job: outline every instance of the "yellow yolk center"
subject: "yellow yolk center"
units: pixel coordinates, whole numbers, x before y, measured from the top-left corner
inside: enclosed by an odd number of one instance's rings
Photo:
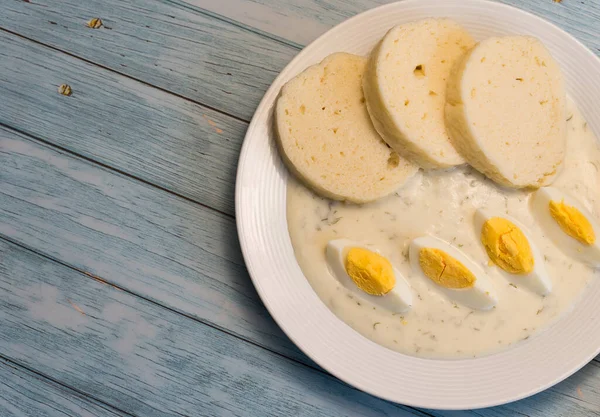
[[[592,245],[595,241],[595,232],[590,222],[577,208],[567,205],[563,200],[559,202],[555,201],[550,201],[549,208],[551,215],[565,233],[572,237],[584,245]]]
[[[425,275],[437,284],[443,287],[453,289],[469,288],[475,284],[476,278],[461,262],[441,250],[433,248],[422,248],[419,253],[419,263]]]
[[[354,247],[349,250],[346,259],[345,267],[348,274],[359,288],[369,294],[379,296],[387,293],[395,287],[395,278],[392,266],[388,259],[372,251],[362,248]]]
[[[515,225],[507,219],[499,217],[495,217],[487,220],[482,227],[481,236],[481,240],[491,261],[506,271],[513,274],[528,274],[533,270],[534,264],[534,260],[529,242],[521,230]]]

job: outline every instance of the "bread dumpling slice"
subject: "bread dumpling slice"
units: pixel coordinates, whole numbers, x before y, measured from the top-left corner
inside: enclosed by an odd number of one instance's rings
[[[278,143],[283,158],[290,170],[318,193],[329,198],[359,203],[372,201],[392,193],[405,183],[419,169],[400,156],[384,142],[375,129],[368,115],[362,90],[362,80],[367,62],[365,57],[344,53],[336,53],[323,60],[320,64],[310,67],[290,81],[284,86],[276,105],[275,114]]]
[[[487,39],[476,46],[458,62],[449,79],[446,109],[447,126],[455,145],[472,166],[499,184],[513,188],[538,187],[550,184],[558,173],[565,156],[566,136],[566,96],[563,78],[559,67],[549,52],[539,40],[525,35]]]
[[[370,115],[377,130],[391,147],[401,154],[425,168],[446,168],[462,164],[465,160],[456,150],[449,139],[444,122],[444,110],[447,80],[454,62],[475,44],[468,32],[458,24],[448,19],[427,19],[398,26],[390,30],[372,52],[366,76],[363,85]]]

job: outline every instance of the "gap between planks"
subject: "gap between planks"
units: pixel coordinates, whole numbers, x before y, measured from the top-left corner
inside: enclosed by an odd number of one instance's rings
[[[42,143],[47,146],[59,150],[64,153],[74,157],[79,158],[92,164],[113,172],[117,173],[126,177],[168,193],[191,203],[196,204],[208,210],[213,211],[229,218],[235,219],[235,214],[230,214],[217,208],[213,207],[174,191],[134,175],[121,170],[120,169],[103,163],[86,156],[70,150],[62,146],[55,144],[37,136],[23,131],[0,121],[0,126],[8,130],[15,132],[32,140]]]
[[[100,65],[98,65],[100,67],[116,73],[143,83],[152,86],[150,87],[159,88],[157,87],[151,84],[144,83],[144,82],[132,77],[130,77],[117,71],[112,70],[109,68],[104,67]],[[74,57],[90,63],[96,65],[98,64],[96,64],[85,59],[79,57],[68,53],[66,53]],[[182,96],[181,97],[181,98],[197,103],[196,101],[187,99],[186,97]],[[133,178],[137,179],[138,181],[145,182],[144,180],[140,180],[139,178],[131,176]],[[59,51],[65,53],[67,52],[65,52],[59,49],[50,47],[51,48]],[[158,88],[166,92],[173,94],[173,93],[167,90]],[[120,171],[113,169],[115,168],[107,167],[110,169],[118,172]],[[146,183],[154,186],[153,184],[146,182]],[[171,191],[167,190],[165,190],[171,193],[173,193]],[[197,202],[193,200],[189,200],[194,202],[198,203]],[[49,144],[51,145],[49,146],[57,146],[55,145]],[[26,39],[31,40],[31,39],[25,37]],[[72,153],[73,155],[77,155],[78,154]],[[175,95],[179,97],[179,95],[175,94],[173,95]],[[223,114],[227,114],[229,117],[230,115],[226,113]],[[242,119],[238,119],[243,121],[245,121]],[[47,45],[42,44],[42,45],[47,46]],[[207,107],[206,105],[203,106]],[[91,161],[93,160],[88,160]]]
[[[75,323],[80,323],[79,319],[81,310],[70,301],[70,297],[65,293],[65,290],[69,291],[73,286],[74,281],[82,274],[77,271],[72,271],[71,268],[66,268],[33,252],[11,244],[9,241],[3,245],[0,241],[0,246],[8,247],[7,256],[7,260],[10,259],[16,259],[15,263],[11,262],[6,262],[9,267],[9,271],[16,266],[20,265],[32,265],[21,271],[20,267],[16,267],[15,271],[20,271],[30,277],[31,282],[18,287],[17,295],[24,296],[31,302],[37,300],[37,296],[29,290],[36,282],[43,283],[45,282],[53,288],[57,288],[61,297],[55,295],[49,296],[55,303],[57,298],[63,300],[61,304],[64,308],[69,310],[74,316]],[[149,317],[153,317],[160,321],[164,319],[168,325],[166,327],[151,321],[147,324],[156,330],[166,329],[168,334],[172,330],[177,330],[176,334],[179,334],[179,330],[184,330],[181,326],[181,321],[177,319],[178,315],[173,315],[169,312],[165,311],[165,315],[153,312],[154,307],[149,305],[142,300],[138,301],[134,301],[135,306],[126,300],[132,295],[118,291],[114,293],[111,289],[100,286],[96,283],[83,279],[82,285],[78,285],[76,290],[71,295],[75,301],[87,311],[87,315],[91,321],[86,324],[86,329],[93,329],[103,321],[109,320],[112,323],[115,319],[108,319],[101,311],[106,311],[107,305],[113,306],[108,311],[120,311],[114,308],[114,302],[117,302],[130,311],[141,311],[143,321],[148,319]],[[592,402],[586,402],[581,392],[582,387],[586,396],[591,395],[593,396],[596,391],[596,385],[593,381],[597,381],[600,376],[600,368],[597,364],[591,367],[588,367],[580,373],[561,384],[560,388],[552,388],[544,394],[541,398],[546,398],[547,402],[543,402],[543,406],[549,410],[559,408],[559,411],[572,411],[568,415],[589,415],[590,410],[593,413],[597,409],[596,405],[600,404],[596,396],[595,400],[592,396]],[[541,399],[539,394],[534,398],[524,400],[501,407],[494,407],[489,415],[512,415],[521,411],[525,411],[524,415],[529,415],[538,417],[542,417],[548,415],[544,408],[540,409],[540,404],[537,402]],[[81,370],[78,371],[84,363],[81,362],[81,357],[79,357],[79,361],[75,361],[75,366],[62,369],[63,376],[62,379],[73,381],[73,374],[80,374]],[[445,412],[424,410],[415,410],[405,407],[395,407],[394,410],[399,411],[405,411],[409,410],[414,411],[419,415],[433,416],[449,416]],[[75,324],[68,325],[70,319],[62,323],[60,317],[65,317],[59,313],[54,319],[48,319],[54,329],[53,332],[56,333],[56,330],[63,330],[63,323],[68,327],[79,326]],[[328,375],[319,377],[320,384],[324,381],[335,381],[334,388],[338,392],[346,390],[355,391],[350,387],[348,387],[344,384]],[[186,346],[194,346],[198,343],[190,343],[190,335],[198,332],[198,329],[190,328],[188,331],[181,333],[183,340],[182,349]],[[157,404],[148,399],[152,397],[146,396],[145,401],[140,400],[142,404],[129,406],[129,411],[136,412],[131,407],[148,407],[158,411]],[[385,402],[381,403],[377,400],[365,395],[364,393],[359,393],[363,400],[362,405],[366,400],[372,405],[380,404],[384,407],[390,409],[395,405]],[[21,360],[15,361],[18,363],[23,362],[31,364],[35,363],[35,357],[31,356],[32,352],[30,349],[28,352],[24,352]],[[101,395],[102,399],[109,397],[119,401],[119,395],[115,396],[116,391],[119,391],[126,399],[128,395],[136,394],[135,389],[129,394],[118,389],[112,393],[107,393],[105,398]],[[74,357],[78,357],[79,353],[88,352],[89,346],[83,346],[79,348],[72,348]],[[160,371],[164,364],[156,363],[157,367],[153,365],[150,370],[151,375],[156,375],[156,371]],[[112,378],[117,378],[121,380],[128,375],[128,370],[123,372],[119,371],[116,375],[111,375]],[[16,302],[22,299],[18,297],[14,299],[18,308],[25,308],[27,311],[27,300],[24,305],[22,301]],[[142,378],[135,383],[136,389],[139,391],[141,384],[147,384],[147,378]],[[205,368],[201,365],[202,361],[192,360],[193,364],[193,368],[198,368],[199,371]],[[478,411],[464,411],[461,415],[466,416],[481,415]],[[249,349],[241,347],[241,352],[232,356],[243,358],[242,352],[247,351],[251,354],[252,348]],[[105,296],[98,298],[101,300],[107,299],[110,303],[93,301],[100,292]],[[130,358],[130,354],[136,356],[142,352],[134,350],[124,354],[126,358]],[[293,391],[288,391],[292,387],[298,387],[297,383],[292,382],[285,395],[293,394]],[[307,377],[305,372],[301,371],[302,375],[298,376],[300,380],[306,382]],[[9,325],[16,329],[19,328],[18,323],[23,320],[20,319]],[[76,336],[77,332],[74,333],[70,332],[64,336],[80,338],[85,336]],[[102,392],[102,388],[88,388],[93,392],[99,393]],[[108,352],[104,352],[104,357],[103,361],[111,360]],[[286,380],[296,374],[296,370],[292,372],[288,371]],[[146,342],[135,345],[145,351]],[[98,381],[94,382],[92,377],[92,381],[86,381],[93,386],[97,386]],[[291,363],[293,368],[298,365],[287,361],[282,357],[283,363]],[[150,346],[150,349],[161,349],[154,344]],[[40,373],[48,373],[48,369],[52,369],[46,366],[41,368],[47,370]],[[146,354],[141,357],[149,360],[153,359]],[[86,379],[86,375],[78,375],[75,379],[82,378]],[[108,329],[109,334],[117,334],[114,329],[112,330]],[[304,390],[301,394],[302,398],[308,398]],[[129,315],[124,311],[120,313],[124,318]],[[196,396],[191,398],[195,401],[202,401]],[[195,374],[195,371],[186,371],[187,378],[191,372]],[[186,352],[193,356],[194,354],[184,349],[181,352]],[[259,354],[261,358],[268,358],[268,356]],[[345,398],[352,399],[346,394],[342,394]],[[198,389],[194,387],[194,392],[198,394]],[[19,345],[23,341],[14,341]],[[170,344],[177,343],[171,339]],[[136,296],[131,300],[139,300]],[[78,343],[70,343],[77,347]],[[342,413],[349,409],[341,409]],[[336,394],[332,399],[339,398]],[[22,318],[22,312],[17,315]],[[10,254],[17,254],[14,258]],[[70,311],[71,307],[77,311]],[[3,336],[10,335],[10,331]],[[158,335],[158,333],[150,332],[154,335]],[[203,336],[197,340],[204,340]],[[168,405],[163,402],[162,407]],[[574,413],[574,409],[581,412]],[[97,395],[92,395],[93,398],[97,398]],[[118,327],[118,323],[112,327]],[[192,367],[186,365],[189,370]],[[32,272],[31,277],[28,271]],[[33,326],[31,330],[36,330]],[[106,340],[102,336],[101,340]],[[143,367],[141,363],[137,365]],[[65,304],[68,302],[71,306]],[[303,366],[299,369],[305,369]],[[578,394],[569,394],[576,392]],[[10,250],[11,246],[14,250]],[[229,349],[224,350],[229,352]],[[125,400],[124,404],[128,403]],[[531,413],[526,410],[531,410]],[[160,339],[162,340],[164,334]],[[22,356],[16,355],[20,358]],[[151,393],[149,395],[155,395]],[[277,358],[278,356],[272,357]],[[71,341],[76,342],[76,340]]]
[[[201,0],[176,0],[195,5],[200,4],[211,13],[266,32],[287,42],[291,46],[308,44],[333,27],[360,13],[394,2],[396,0],[349,0],[342,2],[334,0],[305,0],[300,4],[292,0],[223,0],[216,2]],[[594,35],[595,19],[600,16],[600,9],[594,2],[549,0],[497,0],[497,2],[518,8],[541,17],[574,34],[596,53],[600,52],[600,45]]]
[[[82,401],[87,402],[96,407],[104,409],[112,415],[127,416],[135,417],[135,416],[97,398],[65,384],[49,376],[35,370],[24,364],[22,364],[7,357],[0,353],[0,367],[5,366],[11,368],[24,375],[19,378],[27,378],[36,379],[39,384],[42,384],[49,389],[58,390],[63,390],[71,396],[81,400]],[[64,412],[66,410],[60,410]]]
[[[191,99],[196,103],[204,103],[246,121],[250,120],[260,99],[275,77],[298,51],[298,49],[229,22],[226,18],[220,19],[181,4],[162,1],[154,2],[151,8],[145,8],[145,0],[136,0],[126,3],[115,0],[103,0],[90,4],[69,0],[54,2],[50,0],[38,0],[34,3],[14,2],[7,4],[5,16],[0,15],[0,27],[58,50],[94,63],[99,62],[119,74],[127,74],[134,79],[143,78],[147,83]],[[95,14],[111,25],[109,30],[91,30],[82,23]]]
[[[86,58],[47,44],[8,29],[0,27],[0,31],[4,32],[9,34],[34,43],[79,60],[86,63],[126,78],[140,83],[148,87],[153,88],[181,99],[195,104],[246,124],[249,124],[250,121],[204,103],[198,101],[178,93],[174,92],[162,87],[155,85],[112,68],[90,60]]]
[[[202,106],[247,124],[245,119],[240,118],[187,97],[169,90],[149,83],[88,59],[55,47],[51,46],[39,41],[4,28],[0,28],[2,31],[26,40],[51,49],[100,68],[172,95],[182,99]],[[125,172],[119,169],[102,163],[45,140],[35,135],[28,134],[5,124],[0,123],[0,125],[25,135],[49,146],[60,150],[66,153],[77,157],[145,184],[169,193],[188,201],[199,205],[205,208],[233,218],[234,216],[223,211],[204,204],[198,201],[143,179],[139,177]],[[252,27],[227,17],[196,6],[190,5],[184,2],[176,1],[168,1],[168,2],[193,11],[222,21],[248,31],[270,39],[276,40],[282,43],[295,48],[299,49],[303,46],[283,38],[271,36],[266,32],[259,29],[253,30]]]
[[[202,320],[189,314],[176,310],[142,295],[124,288],[100,277],[55,258],[5,236],[0,236],[0,240],[3,240],[9,244],[13,245],[52,262],[77,272],[100,283],[104,284],[147,302],[160,308],[167,310],[211,328],[224,333],[236,339],[271,353],[316,372],[331,377],[329,373],[314,365],[300,361],[295,358],[286,355],[234,333],[225,328],[210,322]],[[25,139],[35,143],[40,141],[32,139],[30,135],[20,133]],[[84,160],[85,163],[95,166],[101,165],[89,160]],[[410,409],[428,416],[432,416],[412,407]],[[69,154],[67,158],[83,159],[75,155]],[[349,387],[354,391],[359,392],[355,387]],[[400,409],[401,405],[393,404],[395,407]],[[55,148],[53,145],[48,147]],[[43,146],[48,146],[44,143]],[[14,130],[9,128],[8,130]]]
[[[34,135],[28,135],[27,136],[35,139],[47,145],[61,150],[71,155],[78,156],[87,161],[96,164],[105,168],[136,180],[143,183],[160,189],[206,208],[213,210],[230,217],[233,217],[224,212],[209,206],[203,204],[196,200],[189,198],[165,188],[161,187],[134,175],[128,174],[120,170],[99,162],[87,157],[81,156],[80,154],[68,150],[63,147],[53,144]],[[32,42],[68,55],[76,59],[84,61],[89,64],[94,65],[101,68],[135,80],[151,87],[156,88],[152,85],[112,70],[102,65],[98,65],[93,62],[86,60],[57,48],[51,47],[32,39],[16,34],[16,36],[24,38]],[[167,93],[173,94],[167,90],[161,89]],[[6,31],[12,34],[14,34],[12,31]],[[188,100],[193,102],[193,100]]]
[[[324,374],[331,375],[326,371],[316,365],[314,366],[285,355],[270,348],[234,333],[228,329],[218,325],[183,312],[177,310],[120,286],[102,278],[80,269],[46,254],[39,252],[34,249],[0,234],[0,240],[20,248],[47,260],[55,263],[84,275],[88,278],[143,300],[151,304],[192,320],[206,326],[222,332],[232,337],[256,347],[261,348],[271,353]]]
[[[287,46],[300,50],[304,48],[304,46],[291,40],[246,24],[240,21],[195,5],[189,3],[184,1],[172,0],[167,0],[166,3],[170,3],[208,17],[213,18],[232,25],[244,30],[275,41]]]
[[[53,319],[49,319],[50,327],[63,332],[63,325],[79,327],[79,323],[86,326],[86,329],[99,325],[102,321],[108,320],[112,327],[117,328],[124,323],[120,320],[111,319],[97,311],[105,311],[108,305],[112,306],[108,311],[118,313],[123,317],[128,317],[128,312],[115,307],[115,302],[121,304],[125,310],[129,310],[139,312],[139,316],[146,327],[142,326],[142,329],[146,329],[144,335],[150,338],[158,337],[159,340],[164,340],[165,335],[160,336],[159,332],[165,330],[170,334],[173,330],[183,338],[180,352],[194,356],[205,357],[205,359],[195,359],[191,360],[185,359],[192,363],[185,366],[187,369],[184,373],[184,379],[190,383],[189,376],[197,373],[201,376],[207,372],[203,364],[205,360],[208,364],[210,361],[203,353],[210,349],[210,343],[200,350],[198,356],[186,349],[193,346],[200,348],[199,342],[204,340],[203,335],[213,335],[208,338],[219,339],[221,344],[225,339],[229,339],[229,335],[223,335],[219,329],[204,330],[200,330],[196,343],[190,343],[190,334],[198,334],[198,329],[191,327],[189,329],[182,325],[179,314],[172,315],[170,309],[163,310],[164,306],[153,303],[148,304],[147,301],[125,291],[110,292],[116,287],[100,289],[101,292],[105,292],[104,297],[100,297],[99,300],[110,300],[109,305],[104,301],[94,302],[90,305],[91,300],[97,298],[94,296],[98,291],[98,285],[92,281],[88,280],[82,285],[77,286],[78,290],[74,291],[72,295],[75,301],[81,305],[87,312],[87,314],[62,293],[67,288],[71,288],[73,280],[82,274],[81,272],[47,257],[42,255],[9,241],[5,241],[4,246],[0,240],[0,248],[4,247],[8,247],[7,256],[11,256],[11,253],[18,252],[22,253],[15,258],[14,262],[7,263],[9,270],[20,264],[24,264],[31,265],[33,260],[33,266],[26,268],[33,268],[36,272],[29,278],[33,284],[41,280],[41,276],[49,278],[42,281],[58,291],[55,295],[49,296],[55,303],[57,298],[62,299],[64,308],[69,309],[70,307],[65,305],[66,300],[76,312],[73,312],[75,322],[69,325],[70,321],[60,322],[63,315],[59,314]],[[357,395],[359,399],[356,405],[363,408],[363,412],[367,411],[368,415],[372,415],[377,408],[390,411],[399,412],[409,412],[413,415],[431,416],[431,414],[409,407],[384,401],[360,391],[344,383],[336,378],[325,372],[315,373],[314,369],[290,360],[286,356],[278,355],[269,359],[272,352],[259,353],[265,350],[253,345],[249,346],[242,342],[237,352],[225,347],[223,352],[217,353],[225,358],[234,358],[238,361],[244,361],[246,356],[244,352],[250,356],[248,371],[257,370],[258,362],[271,363],[274,358],[281,358],[274,361],[283,364],[289,364],[289,366],[274,369],[281,369],[281,373],[273,374],[273,378],[281,382],[281,376],[285,377],[285,381],[289,381],[291,375],[298,375],[299,381],[290,381],[284,389],[282,397],[284,403],[297,396],[301,402],[305,402],[311,396],[310,390],[306,391],[303,388],[307,381],[311,379],[311,375],[315,375],[319,384],[327,384],[334,383],[332,392],[323,391],[323,395],[317,395],[318,408],[324,407],[330,411],[335,410],[335,403],[329,404],[329,402],[324,400],[328,399],[335,402],[341,398],[345,401],[352,401]],[[114,389],[111,388],[104,398],[112,398],[113,401],[122,401],[129,396],[133,395],[141,403],[137,405],[131,403],[128,410],[124,412],[137,413],[140,408],[153,409],[152,415],[160,411],[159,415],[163,415],[162,412],[168,410],[164,409],[160,410],[156,408],[158,404],[149,399],[155,395],[151,393],[145,394],[138,398],[138,394],[140,394],[140,384],[147,386],[149,375],[141,374],[131,390],[121,386]],[[152,351],[156,349],[162,351],[170,345],[175,345],[178,343],[172,338],[168,338],[169,343],[164,346],[155,344],[148,344],[145,338],[136,339],[133,347],[137,346],[145,352]],[[128,364],[126,359],[133,355],[137,358],[140,351],[133,350],[126,353],[122,352],[115,351],[120,354],[126,362],[119,365],[120,371],[113,375],[107,376],[107,378],[127,382],[123,377],[127,377],[129,370],[123,369],[123,364]],[[61,370],[67,381],[71,378],[71,383],[59,382],[60,384],[70,388],[73,381],[73,373],[81,373],[76,370],[86,363],[86,359],[81,363],[81,357],[79,361],[74,360],[74,367],[68,367]],[[180,410],[189,412],[189,404],[202,401],[197,394],[201,394],[203,389],[195,386],[188,387],[193,391],[188,405],[179,404]],[[30,369],[33,365],[31,353],[24,352],[21,360],[16,360],[10,357],[9,360],[18,365]],[[106,400],[99,400],[97,395],[91,394],[93,392],[99,393],[103,392],[102,388],[89,388],[90,394],[77,389],[71,389],[96,400],[106,403]],[[151,364],[149,371],[154,374],[166,366],[170,366],[168,362],[164,363],[158,361]],[[90,387],[96,387],[98,384],[98,375],[89,379],[84,375],[78,375],[75,379],[84,379]],[[69,348],[76,357],[80,354],[88,351],[89,347],[80,346]],[[277,382],[270,384],[267,383],[264,389],[269,391],[269,396],[272,398],[277,387]],[[212,390],[216,390],[218,386],[230,380],[230,376],[225,375],[215,379],[220,382]],[[87,337],[81,335],[81,331],[64,333],[66,338],[83,337]],[[30,294],[29,287],[20,286],[15,294]],[[265,375],[271,375],[266,368],[264,372],[260,373],[257,382],[266,382]],[[153,359],[148,357],[148,352],[141,356],[142,363],[135,362],[144,369],[143,361]],[[182,381],[182,387],[179,382],[169,379],[170,384],[175,383],[182,391],[185,390],[185,382]],[[171,398],[160,401],[162,408],[166,407],[172,400]],[[218,367],[227,367],[227,361],[222,360],[215,365]],[[47,372],[36,370],[34,371],[40,375],[45,377]],[[164,321],[165,326],[158,325],[153,321]],[[52,365],[46,365],[46,367],[42,366],[42,369],[52,369]],[[79,319],[79,313],[88,317],[85,319]],[[244,371],[236,368],[236,372],[245,375]],[[19,324],[16,322],[8,322],[13,327]],[[79,344],[73,339],[71,345],[76,346]],[[169,406],[169,411],[179,414],[177,410],[171,409]],[[127,302],[128,297],[132,297],[133,303]],[[264,407],[267,405],[259,403],[257,407]],[[37,296],[32,293],[33,300],[37,300]],[[154,308],[158,308],[157,313],[149,314],[154,311]],[[177,373],[178,369],[174,368],[170,371]],[[16,305],[19,306],[25,301],[22,300]],[[105,329],[113,334],[115,330]],[[107,357],[103,359],[112,361],[111,357]],[[347,413],[348,408],[340,410]],[[290,367],[296,370],[290,373]],[[256,389],[262,389],[259,383]],[[217,406],[221,401],[216,399]],[[22,341],[14,341],[18,345]],[[90,314],[89,308],[95,313]],[[80,320],[92,320],[88,321],[79,322]],[[204,384],[211,381],[204,380]],[[56,381],[53,377],[48,379]],[[19,318],[23,313],[18,313]],[[100,338],[105,341],[105,336]],[[154,318],[152,322],[148,318]],[[231,341],[225,344],[231,345]],[[234,391],[239,388],[233,387]],[[21,271],[17,267],[16,271]],[[113,318],[113,313],[109,316]],[[148,336],[149,332],[153,336]],[[106,352],[102,351],[106,357]],[[271,365],[277,367],[275,363]],[[166,393],[170,390],[166,388]],[[128,404],[126,400],[123,404]],[[15,249],[12,252],[10,248]],[[62,273],[61,270],[66,267]],[[161,311],[166,314],[160,314]],[[34,349],[35,345],[30,348]],[[45,321],[42,317],[41,321]],[[297,365],[301,365],[299,369]],[[235,375],[231,376],[235,379]],[[119,406],[119,410],[123,410]],[[197,369],[196,371],[191,368]]]
[[[5,59],[0,60],[0,70],[14,79],[11,83],[6,77],[0,82],[9,102],[0,111],[0,117],[6,125],[60,147],[108,166],[225,213],[234,214],[234,196],[235,168],[247,124],[170,94],[31,41],[0,31],[0,39],[6,46]],[[66,77],[75,89],[73,97],[66,98],[58,94],[54,86],[63,81]],[[41,114],[22,111],[33,103]],[[10,65],[13,60],[22,60],[20,71]],[[107,125],[106,120],[114,121]]]
[[[52,42],[52,37],[43,36],[36,32],[34,28],[40,27],[39,23],[45,22],[45,16],[40,14],[38,7],[36,18],[38,24],[36,25],[29,21],[22,30],[17,26],[11,26],[12,30],[4,27],[3,31],[12,37],[30,42],[38,46],[57,52],[57,55],[63,54],[73,59],[113,74],[139,83],[151,89],[155,89],[162,92],[173,96],[186,102],[192,103],[202,107],[206,110],[211,110],[218,114],[239,122],[237,128],[242,129],[246,127],[250,117],[239,117],[235,115],[236,111],[223,111],[215,100],[215,96],[205,95],[201,95],[199,100],[189,97],[195,95],[189,90],[183,90],[178,93],[173,91],[168,84],[161,83],[160,76],[158,80],[154,76],[149,76],[154,82],[145,81],[140,78],[149,78],[147,77],[137,77],[138,73],[125,72],[121,71],[116,63],[104,60],[99,60],[103,63],[97,63],[92,56],[88,55],[87,48],[83,50],[71,47],[60,42]],[[178,188],[177,180],[181,181],[181,178],[175,178],[175,184],[169,182],[169,180],[162,181],[156,177],[155,169],[145,170],[141,172],[134,170],[127,170],[126,165],[112,164],[109,162],[103,166],[115,167],[114,170],[118,172],[125,173],[139,180],[156,186],[161,189],[179,196],[189,199],[205,206],[213,208],[222,213],[228,213],[228,215],[234,217],[233,203],[233,190],[227,189],[227,195],[220,191],[225,189],[223,184],[218,184],[223,188],[210,187],[205,191],[200,184],[196,181],[182,187]],[[248,41],[254,42],[259,38],[263,38],[272,42],[272,39],[264,34],[257,34],[245,25],[237,25],[229,19],[225,18],[219,18],[212,13],[201,8],[191,6],[179,1],[174,2],[165,2],[171,5],[161,8],[161,11],[176,15],[178,10],[183,10],[187,13],[181,15],[183,23],[192,22],[197,26],[192,25],[195,30],[201,29],[204,22],[213,20],[226,23],[212,26],[209,31],[212,36],[218,36],[219,31],[226,31],[226,27],[231,26],[256,35],[254,38],[248,36]],[[74,149],[63,146],[55,140],[47,140],[43,134],[39,132],[29,132],[29,134],[45,143],[63,150],[69,150],[72,154],[82,156],[87,155],[86,159],[107,162],[101,155],[93,154],[95,148],[90,148],[92,153],[91,158],[85,148],[75,146]],[[263,88],[268,88],[266,84],[270,77],[254,77],[256,71],[262,71],[259,67],[254,68],[257,64],[256,60],[247,64],[252,69],[246,74],[244,70],[239,75],[237,82],[243,84],[248,82],[248,78],[260,78],[261,82],[255,84],[249,83],[249,87],[258,92],[262,93]],[[277,48],[273,44],[273,49],[272,54],[274,58],[271,63],[275,71],[288,60],[291,54],[290,48],[286,49]],[[33,16],[35,8],[16,3],[15,10],[20,15],[25,15],[29,10]],[[242,108],[246,108],[241,113],[245,115],[252,106],[253,99],[244,97]],[[243,43],[243,39],[239,39],[239,33],[235,36],[226,37],[225,41],[229,40],[236,44],[238,49]],[[232,170],[235,170],[233,161],[232,164],[232,169],[223,171],[226,175],[225,180],[234,181]],[[146,74],[150,73],[161,74],[164,76],[164,72],[157,70],[150,66],[140,73]],[[75,19],[77,22],[81,17],[81,13],[93,13],[94,7],[89,9],[83,8],[78,10],[79,15]],[[106,40],[97,39],[99,42],[94,41],[94,46],[92,46],[92,53],[94,47],[107,47]],[[136,41],[135,46],[132,50],[143,50],[140,37],[135,37]],[[259,47],[266,48],[266,54],[269,55],[271,50],[269,41],[259,44]],[[171,38],[171,42],[177,40],[177,36],[168,33],[165,38]],[[158,23],[160,21],[159,16],[150,14],[149,17]],[[241,137],[234,137],[236,145],[241,145]],[[153,159],[150,165],[153,168],[160,167]],[[197,16],[206,16],[202,19],[195,19],[186,15]],[[211,45],[208,50],[219,48],[219,45]],[[105,0],[103,8],[109,7],[110,3]],[[202,83],[205,82],[202,77],[194,79]],[[189,73],[183,73],[181,78],[189,77]],[[126,22],[129,23],[129,19],[134,15],[129,14]],[[10,122],[4,126],[15,127]],[[74,22],[72,17],[69,26],[71,27]],[[57,7],[53,12],[60,11],[60,7]],[[190,162],[189,159],[183,158],[184,162]],[[162,47],[168,47],[168,45],[158,44]],[[154,27],[151,19],[148,23]],[[205,196],[209,199],[207,203],[204,199]],[[83,31],[77,33],[82,37]],[[18,128],[17,131],[23,132],[23,129]],[[150,178],[145,178],[144,174],[149,175]],[[198,188],[202,191],[197,195]],[[197,170],[191,169],[195,174]],[[122,162],[117,156],[118,162]],[[8,25],[9,19],[4,26]],[[231,94],[226,91],[222,90],[227,94]],[[156,85],[157,82],[163,86]],[[175,17],[167,14],[168,17]],[[57,20],[55,16],[51,18]],[[56,22],[51,22],[51,24],[56,24]],[[215,128],[219,135],[219,130]],[[110,155],[114,160],[114,155]],[[126,157],[124,162],[128,162]],[[23,31],[28,34],[22,34]],[[212,122],[208,120],[209,125]],[[192,39],[197,41],[200,39]],[[297,51],[296,47],[293,51]],[[217,95],[217,99],[221,96]],[[240,133],[236,130],[236,134]],[[154,155],[150,155],[151,159]]]
[[[279,355],[286,358],[288,358],[288,357],[284,355]],[[88,164],[90,163],[86,161]],[[80,271],[76,269],[78,272]],[[51,259],[51,258],[50,257],[50,259]],[[72,269],[73,269],[73,268],[72,267]],[[160,304],[159,303],[159,305],[160,305]]]

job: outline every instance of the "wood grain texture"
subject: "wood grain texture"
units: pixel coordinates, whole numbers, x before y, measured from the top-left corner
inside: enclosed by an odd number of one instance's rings
[[[426,415],[375,398],[351,388],[333,377],[272,353],[88,277],[80,273],[0,240],[0,255],[3,259],[0,269],[0,315],[4,318],[0,330],[0,353],[14,361],[35,369],[102,401],[112,404],[124,411],[143,417],[210,416],[370,416]]]
[[[0,234],[18,243],[135,293],[275,351],[312,365],[311,361],[294,346],[273,321],[259,299],[244,266],[233,219],[222,214],[206,208],[33,141],[4,128],[0,128],[0,164],[3,168],[0,192]]]
[[[393,2],[389,0],[305,0],[301,1],[289,0],[184,0],[190,4],[211,11],[226,18],[271,34],[279,39],[288,41],[291,46],[305,46],[332,27],[357,14],[381,5]],[[538,15],[562,28],[576,37],[597,54],[600,54],[600,42],[597,23],[600,19],[600,3],[596,0],[564,0],[559,3],[552,0],[499,0],[499,2],[511,5]]]
[[[96,0],[92,2],[76,0],[40,0],[30,1],[0,0],[0,27],[63,50],[112,69],[184,96],[206,105],[248,120],[271,82],[296,53],[297,49],[260,35],[252,31],[206,15],[183,2],[164,0],[157,1],[139,0]],[[101,17],[104,27],[94,30],[87,27],[85,22],[94,17]]]
[[[86,157],[229,214],[234,212],[233,200],[236,166],[240,148],[246,128],[245,123],[172,95],[5,32],[0,32],[0,96],[3,102],[0,108],[0,122]],[[72,95],[68,97],[59,94],[57,88],[65,82],[72,87]]]
[[[7,417],[53,417],[57,416],[68,417],[111,417],[126,416],[128,415],[98,402],[58,384],[5,360],[0,358],[0,416]],[[5,314],[0,314],[4,318]]]

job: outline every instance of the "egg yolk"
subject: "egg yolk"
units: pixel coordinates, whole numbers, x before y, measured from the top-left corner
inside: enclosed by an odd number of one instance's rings
[[[372,251],[363,248],[355,247],[349,250],[346,257],[346,270],[348,274],[359,288],[369,294],[379,296],[384,295],[394,288],[395,284],[395,278],[392,266],[388,259]]]
[[[528,274],[533,270],[534,264],[534,260],[529,242],[523,233],[515,224],[504,218],[499,217],[495,217],[487,220],[482,227],[481,234],[481,240],[491,261],[507,272],[514,274]]]
[[[443,287],[451,289],[458,289],[471,287],[475,284],[476,278],[461,262],[441,250],[433,248],[422,248],[419,252],[419,263],[425,275],[437,284]]]
[[[567,205],[563,200],[559,202],[555,201],[550,201],[549,208],[551,215],[565,233],[585,245],[592,245],[595,241],[595,232],[590,222],[577,208]]]

